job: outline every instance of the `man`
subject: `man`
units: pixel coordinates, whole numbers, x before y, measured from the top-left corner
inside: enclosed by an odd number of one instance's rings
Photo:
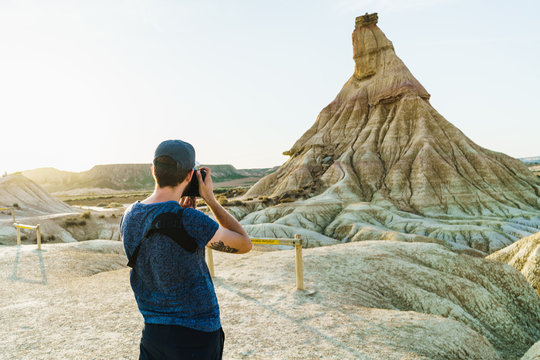
[[[155,151],[152,172],[156,183],[154,191],[147,199],[133,204],[126,210],[121,222],[121,230],[125,251],[131,267],[130,280],[137,304],[145,322],[140,345],[140,359],[222,359],[224,336],[221,326],[217,298],[205,259],[205,246],[216,250],[239,254],[249,252],[252,246],[250,239],[240,224],[215,200],[210,168],[203,168],[207,176],[203,179],[200,171],[195,171],[195,151],[191,145],[180,140],[167,140],[158,145]],[[212,212],[218,223],[195,208],[195,197],[181,197],[193,176],[197,177],[200,194]]]

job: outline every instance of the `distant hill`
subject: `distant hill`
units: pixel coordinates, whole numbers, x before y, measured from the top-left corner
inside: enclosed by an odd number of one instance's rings
[[[23,175],[41,185],[48,191],[52,193],[77,189],[100,189],[123,190],[129,191],[136,190],[151,190],[155,184],[150,169],[152,164],[113,164],[111,165],[97,165],[89,170],[81,172],[74,172],[64,171],[49,167],[23,171]],[[214,183],[218,185],[221,183],[227,183],[232,181],[245,179],[247,183],[254,183],[259,179],[275,170],[277,168],[247,169],[237,169],[231,165],[205,165],[212,169]],[[236,181],[235,184],[242,184],[242,181]]]

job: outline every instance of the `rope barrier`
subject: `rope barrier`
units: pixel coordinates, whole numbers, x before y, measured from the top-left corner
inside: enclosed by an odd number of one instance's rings
[[[301,235],[296,234],[294,239],[287,239],[265,238],[252,238],[251,241],[253,244],[274,245],[286,245],[295,247],[296,280],[296,285],[298,290],[304,290],[303,273],[302,240]],[[206,251],[207,259],[207,263],[211,277],[215,276],[214,275],[214,268],[213,253],[212,249],[207,247]]]
[[[35,225],[28,225],[16,223],[12,224],[16,227],[17,231],[17,245],[21,245],[21,236],[20,229],[24,229],[35,230],[36,232],[37,238],[37,242],[38,250],[41,250],[41,236],[40,225],[38,224],[34,226]]]

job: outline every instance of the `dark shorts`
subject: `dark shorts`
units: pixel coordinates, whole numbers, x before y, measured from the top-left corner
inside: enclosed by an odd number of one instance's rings
[[[172,325],[145,324],[142,334],[139,360],[199,359],[204,360],[221,360],[222,356],[225,336],[222,329],[212,332],[204,332],[180,326]]]

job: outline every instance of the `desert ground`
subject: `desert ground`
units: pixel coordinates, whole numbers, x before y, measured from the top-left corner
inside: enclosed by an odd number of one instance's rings
[[[245,255],[233,255],[214,252],[215,272],[214,282],[221,308],[222,323],[226,334],[225,359],[518,359],[532,346],[540,331],[540,298],[518,271],[502,263],[458,255],[438,244],[369,241],[304,250],[305,291],[296,290],[294,250],[270,251],[255,250]],[[94,240],[67,244],[44,244],[41,253],[32,245],[0,246],[0,320],[3,325],[0,331],[0,353],[7,359],[133,359],[138,357],[138,344],[143,324],[129,285],[129,271],[120,241]],[[462,295],[447,290],[450,280],[462,291]],[[521,303],[516,306],[517,292]]]

